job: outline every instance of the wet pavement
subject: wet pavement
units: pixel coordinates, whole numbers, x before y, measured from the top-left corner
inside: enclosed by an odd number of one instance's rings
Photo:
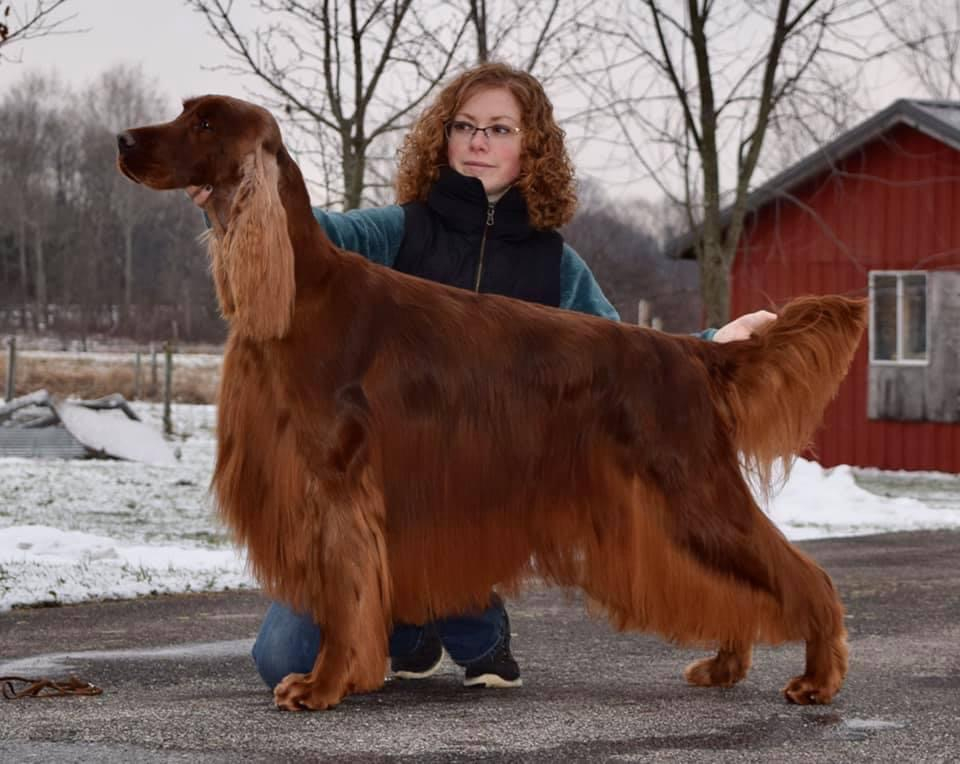
[[[688,687],[680,676],[685,663],[706,653],[672,647],[651,636],[616,633],[586,613],[578,595],[534,586],[510,605],[516,655],[523,669],[524,688],[495,691],[463,689],[458,668],[446,662],[440,674],[418,683],[389,681],[381,692],[349,698],[333,712],[292,714],[275,711],[247,656],[266,603],[254,592],[174,596],[43,609],[17,610],[0,614],[0,674],[65,676],[71,672],[104,688],[103,696],[0,701],[0,761],[208,762],[263,761],[373,761],[399,757],[419,761],[705,761],[954,762],[960,750],[960,532],[942,531],[827,540],[800,544],[831,571],[847,606],[851,646],[850,675],[834,706],[801,708],[786,704],[779,688],[803,667],[801,645],[757,649],[748,679],[729,691]]]
[[[865,468],[855,468],[853,472],[854,479],[857,485],[872,493],[888,497],[918,499],[932,509],[960,510],[960,474],[954,474],[931,472],[888,471]]]

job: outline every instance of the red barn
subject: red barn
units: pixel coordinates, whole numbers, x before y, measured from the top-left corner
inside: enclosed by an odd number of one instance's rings
[[[960,103],[900,100],[771,180],[750,195],[745,227],[733,266],[731,312],[735,316],[804,294],[836,293],[870,298],[870,334],[857,353],[849,376],[827,414],[816,444],[817,459],[825,466],[844,464],[894,469],[960,472]],[[693,258],[693,233],[673,244],[674,255]]]

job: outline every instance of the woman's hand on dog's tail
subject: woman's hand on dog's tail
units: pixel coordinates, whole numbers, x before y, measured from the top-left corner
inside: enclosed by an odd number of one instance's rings
[[[764,310],[743,315],[718,329],[713,338],[715,342],[726,342],[749,339],[750,336],[777,318],[777,314]]]

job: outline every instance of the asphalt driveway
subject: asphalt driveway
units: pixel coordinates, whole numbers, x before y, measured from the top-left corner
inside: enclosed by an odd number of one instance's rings
[[[266,603],[254,592],[174,596],[43,609],[23,609],[0,614],[0,674],[65,676],[71,672],[104,688],[101,696],[0,701],[0,761],[221,762],[412,759],[419,761],[831,761],[957,762],[960,749],[960,533],[943,531],[828,540],[801,544],[833,574],[848,609],[852,659],[847,683],[832,707],[801,708],[786,704],[778,689],[803,666],[801,645],[757,650],[749,678],[729,691],[688,687],[680,676],[684,665],[702,652],[677,649],[647,635],[617,634],[586,613],[578,595],[535,586],[510,605],[516,655],[522,666],[525,686],[516,690],[468,690],[461,687],[458,667],[448,663],[436,677],[416,683],[390,681],[379,693],[349,698],[333,712],[294,715],[277,711],[247,656]]]

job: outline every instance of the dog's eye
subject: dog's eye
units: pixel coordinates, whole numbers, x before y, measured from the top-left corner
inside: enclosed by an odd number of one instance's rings
[[[198,128],[201,130],[211,130],[212,128],[211,124],[210,124],[209,120],[205,119],[201,119],[198,124]]]

